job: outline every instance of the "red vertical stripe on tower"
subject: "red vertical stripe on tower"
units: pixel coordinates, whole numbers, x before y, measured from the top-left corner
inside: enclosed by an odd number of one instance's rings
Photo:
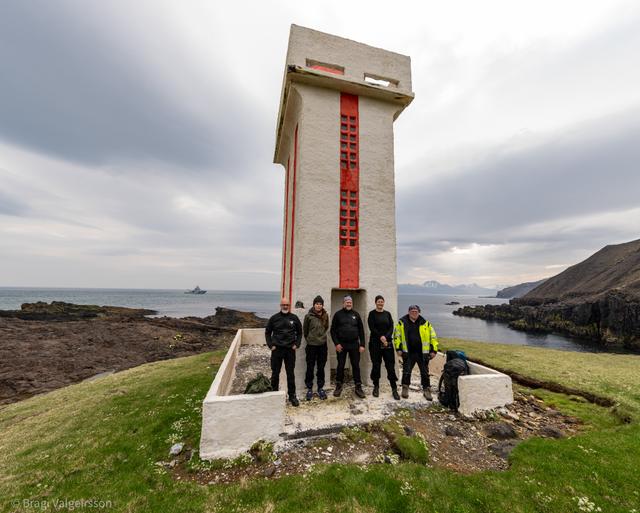
[[[359,129],[358,96],[345,93],[341,93],[340,102],[340,200],[339,233],[340,255],[339,261],[340,269],[340,287],[354,289],[359,287]]]
[[[290,160],[288,157],[285,178],[285,195],[284,210],[285,212],[283,238],[282,272],[281,296],[284,296],[286,283],[286,268],[287,248],[288,226],[288,220],[289,210],[288,206],[289,198],[289,184]]]
[[[292,291],[293,269],[294,246],[295,224],[296,187],[297,164],[298,152],[298,125],[296,125],[294,137],[294,153],[293,172],[292,195],[291,224],[291,242],[290,251],[289,274],[289,293],[288,298],[293,304]]]

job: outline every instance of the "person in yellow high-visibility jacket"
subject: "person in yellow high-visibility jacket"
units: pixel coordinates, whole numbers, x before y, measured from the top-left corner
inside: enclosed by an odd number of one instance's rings
[[[438,350],[438,342],[436,333],[432,325],[420,315],[420,307],[416,305],[411,305],[408,310],[408,314],[402,317],[397,324],[394,331],[394,345],[398,354],[402,359],[402,398],[408,398],[409,388],[411,380],[411,374],[416,362],[420,371],[424,398],[430,401],[433,400],[431,392],[428,365],[430,359],[434,358]]]

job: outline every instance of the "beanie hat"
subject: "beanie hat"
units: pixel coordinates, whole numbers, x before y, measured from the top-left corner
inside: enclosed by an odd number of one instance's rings
[[[324,305],[324,299],[319,295],[318,295],[314,298],[313,303],[315,305],[317,303]]]

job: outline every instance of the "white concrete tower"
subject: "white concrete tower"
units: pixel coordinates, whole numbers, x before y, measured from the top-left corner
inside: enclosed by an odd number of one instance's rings
[[[413,98],[409,57],[292,24],[290,34],[277,127],[274,161],[285,167],[285,197],[281,294],[290,299],[293,307],[299,302],[305,306],[294,310],[302,319],[316,295],[320,294],[330,315],[341,308],[343,295],[350,292],[354,299],[354,307],[361,315],[366,328],[366,319],[378,293],[386,298],[386,307],[397,321],[397,286],[393,122]],[[297,390],[303,390],[304,352],[300,350],[296,364]],[[363,382],[367,383],[370,365],[368,351],[363,354],[362,369]],[[336,368],[335,350],[329,343],[331,369]]]

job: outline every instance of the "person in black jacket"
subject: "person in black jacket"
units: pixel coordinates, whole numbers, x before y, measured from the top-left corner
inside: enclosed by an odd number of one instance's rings
[[[372,365],[371,374],[370,376],[373,383],[373,397],[379,397],[379,383],[381,372],[381,364],[384,359],[387,375],[392,391],[392,395],[395,400],[401,400],[397,390],[397,376],[395,372],[395,356],[393,340],[394,325],[392,317],[390,313],[384,309],[385,299],[379,294],[375,299],[376,308],[369,312],[367,321],[370,333],[369,349]]]
[[[343,386],[344,376],[344,370],[347,354],[350,360],[355,387],[355,393],[359,398],[364,398],[365,396],[362,386],[359,363],[360,359],[360,354],[365,350],[365,340],[363,323],[359,314],[353,308],[353,301],[351,295],[345,295],[343,301],[343,308],[335,313],[332,320],[331,329],[331,336],[336,348],[337,358],[338,363],[336,373],[336,387],[333,395],[337,397],[341,394]]]
[[[285,365],[289,401],[294,406],[299,406],[299,402],[296,396],[294,368],[296,357],[296,350],[300,347],[302,338],[302,326],[297,316],[290,312],[290,301],[283,297],[280,302],[280,311],[269,319],[265,332],[266,343],[271,351],[271,386],[274,391],[279,390],[279,378],[283,361]]]

